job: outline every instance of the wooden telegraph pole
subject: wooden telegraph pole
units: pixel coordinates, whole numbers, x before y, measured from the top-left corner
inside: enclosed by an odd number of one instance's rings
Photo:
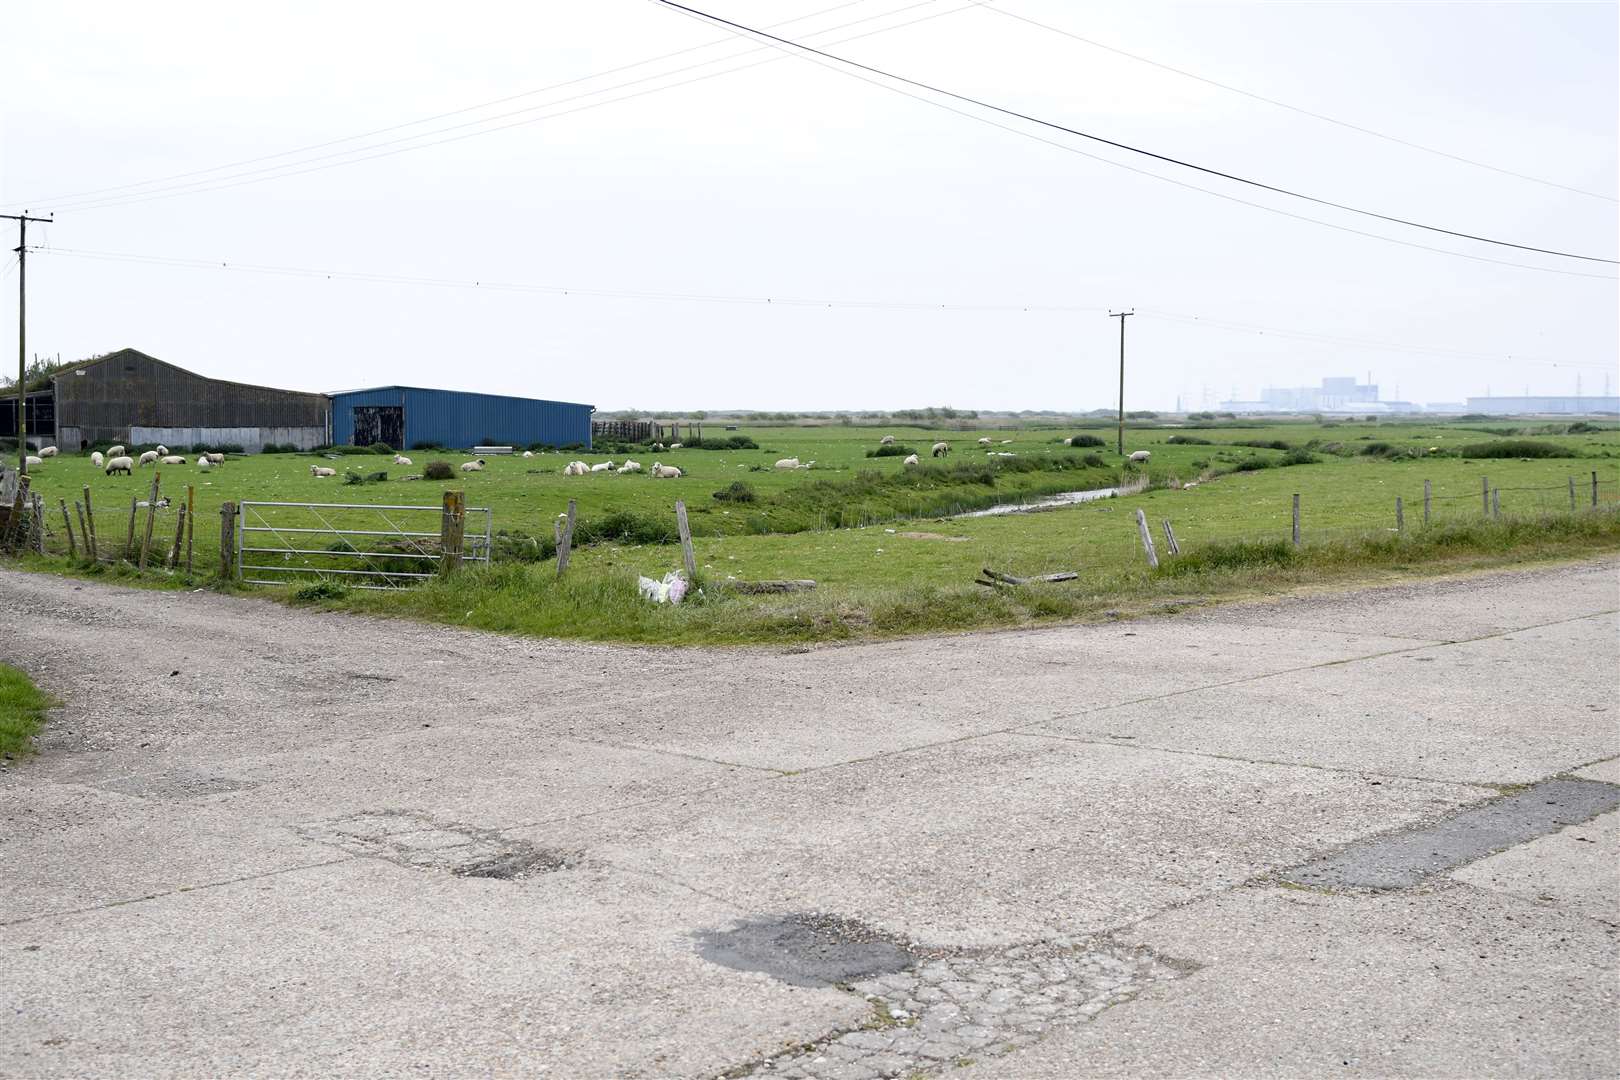
[[[1111,312],[1108,316],[1120,319],[1119,362],[1118,444],[1117,451],[1122,457],[1125,453],[1123,439],[1125,415],[1124,404],[1125,356],[1125,320],[1135,313],[1133,309],[1116,313]]]
[[[19,474],[25,474],[27,470],[26,423],[26,240],[26,226],[29,222],[50,223],[52,218],[29,217],[26,213],[19,215],[0,215],[0,219],[15,220],[19,226],[19,246],[15,249],[18,255],[19,287],[18,330],[19,338],[17,392],[17,422]]]

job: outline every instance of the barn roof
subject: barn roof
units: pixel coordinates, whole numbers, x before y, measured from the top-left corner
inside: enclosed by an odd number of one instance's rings
[[[114,361],[137,358],[199,378],[225,385],[278,393],[324,396],[314,391],[292,390],[217,378],[200,373],[160,359],[130,347],[126,347],[116,351],[68,365],[53,373],[53,379],[71,372]]]

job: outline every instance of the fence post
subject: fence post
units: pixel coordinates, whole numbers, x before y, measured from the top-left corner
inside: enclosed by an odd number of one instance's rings
[[[85,531],[88,554],[92,562],[97,561],[99,556],[91,498],[91,488],[86,484],[83,488],[83,507],[86,527]]]
[[[17,476],[17,485],[3,537],[0,537],[0,546],[9,549],[15,544],[26,542],[26,534],[21,532],[23,512],[24,508],[29,502],[28,493],[31,482],[30,474],[23,473]]]
[[[676,519],[679,537],[682,549],[683,559],[688,581],[694,580],[696,573],[695,555],[693,549],[686,508],[683,500],[676,499],[675,504]]]
[[[1577,510],[1577,500],[1575,480],[1574,476],[1570,475],[1568,479],[1569,483],[1569,493],[1570,509],[1572,513]]]
[[[465,497],[463,491],[445,491],[443,497],[440,543],[441,549],[440,575],[453,574],[459,567],[461,562],[465,520]]]
[[[1426,528],[1430,525],[1431,513],[1432,482],[1425,478],[1424,487],[1423,523]]]
[[[75,510],[79,525],[79,532],[85,546],[85,557],[90,563],[96,561],[93,547],[86,524],[84,509],[82,503],[75,501]]]
[[[64,522],[64,527],[68,542],[70,559],[77,559],[77,550],[71,520],[65,499],[59,499],[61,512]]]
[[[1143,545],[1150,568],[1156,569],[1159,565],[1150,530],[1147,523],[1144,511],[1140,508],[1135,512],[1141,541]]]
[[[1482,515],[1486,517],[1490,517],[1490,488],[1488,476],[1482,476]]]
[[[177,512],[176,530],[170,552],[166,561],[166,567],[172,570],[178,563],[188,516],[185,504],[181,504]]]
[[[568,505],[561,540],[558,546],[557,561],[557,576],[559,581],[567,567],[570,558],[576,513],[576,500],[570,499]]]
[[[45,526],[43,496],[36,491],[33,495],[33,524],[36,552],[42,556],[46,554],[45,541]]]
[[[220,578],[228,581],[232,576],[232,566],[235,541],[237,505],[233,502],[227,501],[221,505]]]
[[[1168,519],[1163,519],[1162,524],[1166,539],[1168,553],[1173,556],[1180,556],[1179,544],[1173,531],[1171,523]]]
[[[1292,542],[1295,547],[1299,546],[1301,542],[1301,496],[1296,492],[1292,498]]]
[[[194,485],[187,485],[186,519],[185,568],[186,577],[188,584],[192,578],[193,564],[193,544],[195,513]]]
[[[123,557],[126,562],[132,561],[134,557],[134,544],[136,523],[138,514],[138,495],[132,494],[131,499],[128,525]]]
[[[1404,532],[1404,519],[1403,502],[1402,497],[1397,495],[1395,498],[1395,510],[1396,526],[1397,532]]]
[[[1599,504],[1599,488],[1598,473],[1594,470],[1591,474],[1591,504],[1595,509]]]
[[[1493,518],[1500,520],[1500,511],[1499,488],[1493,488],[1491,493],[1492,513]]]
[[[157,503],[160,486],[160,473],[154,469],[154,476],[150,491],[148,503],[148,513],[144,530],[138,565],[139,570],[144,571],[147,565],[149,548],[151,543],[157,509]]]

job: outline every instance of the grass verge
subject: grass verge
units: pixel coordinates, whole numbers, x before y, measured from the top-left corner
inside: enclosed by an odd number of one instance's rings
[[[36,687],[26,674],[11,665],[0,664],[0,757],[19,757],[33,752],[33,739],[43,724],[45,714],[56,702]]]

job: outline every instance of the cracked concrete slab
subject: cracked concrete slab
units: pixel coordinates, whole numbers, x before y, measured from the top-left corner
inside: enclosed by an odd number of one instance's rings
[[[1582,823],[1569,825],[1556,832],[1513,847],[1453,871],[1450,877],[1477,887],[1581,912],[1592,918],[1620,925],[1620,811],[1610,811]]]

